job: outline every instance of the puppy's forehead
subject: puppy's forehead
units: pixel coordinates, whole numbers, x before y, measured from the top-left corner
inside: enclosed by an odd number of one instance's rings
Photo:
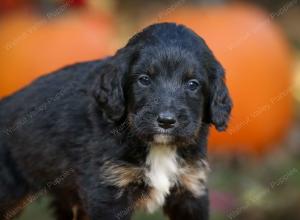
[[[163,72],[169,72],[178,71],[183,73],[188,76],[192,76],[198,67],[199,69],[199,63],[194,55],[190,52],[179,47],[154,47],[152,48],[147,48],[142,51],[141,55],[140,66],[147,69],[148,74],[152,75],[159,74]]]

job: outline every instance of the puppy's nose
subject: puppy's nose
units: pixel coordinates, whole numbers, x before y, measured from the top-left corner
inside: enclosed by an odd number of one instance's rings
[[[164,112],[160,113],[157,119],[158,125],[163,128],[166,129],[174,127],[174,126],[176,122],[176,118],[174,114],[170,112]]]

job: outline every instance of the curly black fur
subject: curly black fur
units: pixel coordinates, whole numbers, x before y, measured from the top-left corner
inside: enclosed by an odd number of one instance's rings
[[[57,219],[66,220],[75,218],[75,212],[78,219],[88,218],[94,220],[104,220],[129,219],[142,195],[150,193],[151,189],[143,179],[143,170],[147,169],[145,161],[155,135],[161,133],[173,137],[170,146],[176,145],[178,157],[181,164],[186,164],[195,165],[194,172],[198,169],[196,163],[206,158],[206,141],[210,122],[219,130],[225,130],[231,110],[231,102],[224,80],[224,71],[202,39],[186,27],[170,23],[163,23],[150,26],[133,37],[124,48],[120,49],[115,55],[106,59],[72,65],[40,78],[28,86],[12,95],[1,100],[0,109],[0,219],[9,219],[15,216],[37,195],[51,194],[54,198],[53,205],[56,209]],[[172,189],[164,205],[165,213],[173,220],[208,220],[208,191],[200,196],[196,196],[182,185],[176,185]],[[172,112],[177,121],[173,129],[162,129],[157,124],[157,115],[164,110]],[[190,79],[196,79],[199,84],[195,91],[186,87]],[[151,81],[149,85],[140,85],[140,75],[148,75]]]

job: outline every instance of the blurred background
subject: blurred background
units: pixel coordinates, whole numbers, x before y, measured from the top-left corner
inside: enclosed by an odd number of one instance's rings
[[[0,98],[8,95],[21,88],[40,75],[50,72],[65,65],[77,62],[101,58],[113,54],[117,48],[122,47],[130,37],[151,23],[170,21],[185,24],[203,37],[227,71],[227,82],[234,101],[234,108],[229,128],[226,132],[218,133],[213,130],[209,139],[209,158],[211,166],[210,182],[212,219],[275,220],[287,219],[295,220],[300,218],[300,112],[300,5],[298,0],[248,0],[206,0],[72,0],[0,0]],[[46,208],[50,198],[46,196],[37,196],[18,219],[23,220],[40,219],[51,220],[51,210]],[[153,214],[136,213],[135,220],[165,219],[160,212]]]

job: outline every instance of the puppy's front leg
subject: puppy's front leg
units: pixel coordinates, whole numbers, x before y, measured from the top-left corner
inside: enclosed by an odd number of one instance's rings
[[[170,220],[208,220],[209,218],[209,206],[208,191],[206,190],[205,194],[201,195],[203,196],[196,197],[189,192],[183,192],[179,194],[174,195],[176,194],[170,196],[168,199],[166,204],[164,208],[165,213],[169,216]]]
[[[120,194],[119,190],[113,187],[107,186],[100,186],[94,187],[85,188],[82,192],[81,196],[83,205],[85,208],[90,220],[130,220],[133,211],[132,204],[130,204],[129,199],[126,193]]]

